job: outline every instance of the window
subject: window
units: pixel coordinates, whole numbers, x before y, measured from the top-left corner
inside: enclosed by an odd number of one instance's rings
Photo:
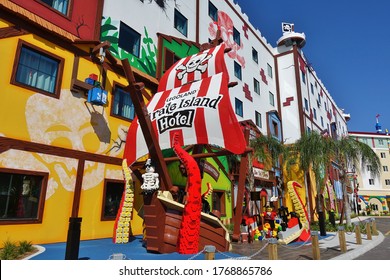
[[[317,115],[316,110],[317,109],[313,108],[313,115],[315,120],[317,120]]]
[[[311,88],[311,92],[314,96],[314,87],[312,83],[310,83]]]
[[[384,172],[388,172],[388,166],[383,166],[383,170]]]
[[[385,152],[381,152],[380,154],[381,158],[386,158],[386,153]]]
[[[106,180],[108,181],[105,181],[103,201],[102,210],[102,220],[115,220],[118,210],[119,209],[121,200],[124,189],[124,182],[122,181],[113,181],[115,180],[110,181]]]
[[[164,48],[165,53],[164,60],[164,72],[168,70],[169,70],[169,68],[179,60],[180,60],[180,57],[179,57],[172,51],[166,48]]]
[[[383,145],[384,143],[383,139],[378,139],[378,141],[379,145]]]
[[[56,10],[65,15],[67,15],[68,10],[69,0],[40,0]]]
[[[385,179],[385,185],[390,185],[390,179]]]
[[[226,216],[225,197],[225,192],[221,191],[213,191],[212,194],[212,210],[216,210],[220,212],[221,214],[221,216]]]
[[[186,18],[176,9],[175,8],[174,19],[174,26],[179,32],[185,36],[187,36],[188,22],[187,18]]]
[[[261,114],[257,111],[255,111],[255,121],[257,126],[261,128],[262,126]]]
[[[119,86],[115,86],[113,93],[113,97],[112,112],[113,115],[125,118],[129,120],[133,120],[135,115],[135,111],[134,106],[129,93]]]
[[[120,22],[119,38],[118,42],[118,46],[129,53],[135,55],[133,56],[139,57],[140,55],[140,49],[141,35],[133,29],[124,23]]]
[[[45,51],[35,48],[34,46],[22,41],[19,41],[14,67],[11,83],[36,91],[51,95],[59,95],[60,87],[60,78],[62,74],[63,66],[63,59],[55,56]]]
[[[308,111],[309,109],[308,101],[305,97],[304,101],[305,105],[305,110]]]
[[[369,179],[369,185],[374,185],[374,179]]]
[[[278,122],[274,121],[272,121],[272,136],[276,136],[274,137],[278,138],[279,134]]]
[[[324,127],[324,121],[322,115],[321,118],[321,127]]]
[[[303,71],[301,71],[302,82],[305,84],[306,84],[306,73]]]
[[[217,22],[218,20],[218,9],[209,1],[208,13],[211,18],[212,18],[214,22]]]
[[[234,63],[234,74],[240,81],[242,78],[242,72],[241,67],[235,60]]]
[[[372,171],[373,170],[371,165],[367,165],[367,171]]]
[[[235,42],[239,45],[241,45],[240,40],[240,34],[237,29],[233,27],[233,38],[234,42]]]
[[[272,68],[269,64],[267,64],[267,69],[268,75],[271,79],[273,77]]]
[[[42,222],[43,208],[45,199],[47,179],[47,174],[7,169],[0,169],[0,222],[1,224],[25,221],[26,223],[31,222]]]
[[[235,99],[235,113],[240,116],[243,117],[243,102],[240,100],[236,98]]]
[[[252,58],[254,62],[258,63],[258,53],[253,47],[252,49]]]
[[[275,105],[274,101],[275,103],[274,98],[274,94],[271,92],[269,92],[269,101],[271,106],[274,106]]]
[[[254,86],[254,91],[258,94],[260,94],[260,85],[259,81],[254,78],[253,80]]]

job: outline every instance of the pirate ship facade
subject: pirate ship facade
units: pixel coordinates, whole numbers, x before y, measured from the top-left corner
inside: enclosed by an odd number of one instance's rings
[[[129,84],[129,91],[134,104],[138,119],[133,122],[129,130],[124,154],[124,158],[131,166],[138,159],[148,153],[150,158],[155,162],[161,181],[161,186],[153,191],[144,191],[144,198],[143,215],[145,226],[146,247],[148,251],[163,253],[170,253],[178,250],[182,253],[192,253],[200,251],[207,245],[214,245],[218,251],[228,251],[230,247],[230,239],[228,231],[216,214],[199,211],[201,207],[200,183],[194,178],[199,171],[199,166],[195,159],[219,155],[236,154],[246,154],[246,142],[243,131],[238,122],[232,109],[228,93],[229,79],[223,55],[229,51],[224,44],[217,45],[219,41],[215,40],[209,47],[197,54],[181,59],[168,70],[160,80],[158,92],[146,106],[141,98],[144,85],[136,83],[130,66],[127,61],[122,61]],[[178,156],[177,160],[182,161],[186,168],[188,177],[186,201],[175,201],[170,190],[174,187],[168,174],[166,165],[161,150],[174,148],[173,137],[177,142],[174,150]],[[201,152],[204,145],[211,146],[218,149],[218,152],[189,154],[180,147],[195,147]],[[242,178],[247,172],[242,172]],[[244,177],[241,184],[246,181]]]

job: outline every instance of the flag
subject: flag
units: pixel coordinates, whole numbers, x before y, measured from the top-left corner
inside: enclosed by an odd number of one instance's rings
[[[294,30],[294,24],[290,23],[288,23],[282,22],[282,31],[283,33],[288,32],[293,32]]]

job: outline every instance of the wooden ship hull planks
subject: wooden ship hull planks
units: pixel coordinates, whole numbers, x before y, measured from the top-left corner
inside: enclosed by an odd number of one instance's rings
[[[152,194],[144,194],[144,215],[146,244],[146,248],[149,252],[160,253],[170,253],[177,252],[178,234],[181,224],[184,205],[175,201],[171,198],[170,193],[166,191],[163,192],[159,191]],[[200,234],[199,251],[202,251],[206,245],[211,245],[215,246],[217,251],[226,252],[231,249],[230,237],[227,229],[217,217],[201,212]]]

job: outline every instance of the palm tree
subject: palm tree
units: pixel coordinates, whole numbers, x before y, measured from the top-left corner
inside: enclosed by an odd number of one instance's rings
[[[252,147],[254,151],[254,155],[259,161],[264,163],[265,168],[269,170],[270,169],[275,166],[276,161],[282,156],[286,154],[286,149],[285,145],[278,140],[278,139],[271,135],[266,135],[260,134],[258,137],[250,141],[250,147]]]
[[[289,155],[286,162],[288,170],[293,164],[298,164],[299,168],[305,173],[305,179],[311,169],[314,174],[317,194],[316,201],[316,206],[320,228],[320,235],[322,236],[326,235],[325,224],[325,218],[321,196],[321,186],[324,186],[324,180],[327,176],[324,176],[324,171],[334,157],[336,150],[334,141],[329,137],[324,137],[314,130],[313,132],[304,134],[300,139],[293,144],[289,146]]]
[[[351,170],[352,167],[358,167],[360,164],[360,169],[364,169],[368,165],[370,165],[370,172],[372,177],[377,177],[380,175],[381,165],[380,160],[378,156],[371,147],[364,143],[359,141],[354,138],[347,136],[336,142],[336,155],[339,162],[343,169],[342,183],[345,191],[346,181],[346,171]],[[343,214],[345,211],[346,222],[347,226],[351,224],[350,211],[350,207],[344,190],[344,209]],[[341,221],[344,219],[341,217]]]
[[[287,150],[285,145],[277,138],[271,135],[266,135],[260,134],[257,138],[250,140],[250,146],[253,150],[253,156],[260,162],[264,164],[264,170],[271,170],[276,167],[276,168],[280,168],[280,182],[284,181],[283,180],[282,168],[279,167],[283,159],[286,155]],[[250,175],[248,179],[251,190],[254,184],[254,177],[253,172],[250,172],[251,176]],[[252,163],[252,159],[250,158],[249,162]],[[252,168],[252,164],[250,164],[249,168]]]
[[[317,194],[316,201],[316,208],[318,216],[321,236],[326,235],[325,222],[325,215],[323,209],[323,201],[320,194],[327,178],[326,171],[332,162],[337,162],[342,169],[340,173],[345,174],[350,166],[361,164],[362,166],[371,165],[373,174],[378,176],[380,168],[380,160],[373,150],[366,144],[348,136],[344,137],[339,140],[335,140],[330,137],[326,137],[313,130],[311,133],[304,134],[300,139],[289,147],[290,152],[286,163],[290,166],[297,163],[299,167],[307,175],[311,169],[315,176],[315,181]],[[347,224],[350,224],[350,214],[346,208]],[[344,198],[344,205],[347,206],[346,199],[346,195]],[[345,186],[345,180],[342,180],[343,186]]]

